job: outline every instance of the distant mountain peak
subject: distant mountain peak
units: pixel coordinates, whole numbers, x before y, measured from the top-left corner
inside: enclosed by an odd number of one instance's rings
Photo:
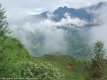
[[[96,10],[103,7],[103,6],[107,5],[107,2],[100,2],[96,4],[88,7],[89,9]]]
[[[67,9],[69,7],[66,6],[62,6],[64,7],[59,7],[59,9]]]
[[[95,4],[91,6],[86,7],[77,9],[78,8],[67,7],[69,6],[63,6],[58,8],[52,12],[47,11],[40,13],[41,14],[31,16],[31,20],[34,21],[32,20],[37,21],[39,21],[44,20],[49,18],[50,19],[56,22],[57,22],[63,19],[64,18],[66,18],[65,14],[67,13],[67,15],[68,13],[71,18],[77,18],[82,19],[89,22],[90,21],[94,20],[93,19],[92,15],[95,13],[89,13],[89,11],[93,10],[91,11],[95,11],[100,9],[104,6],[107,5],[107,2],[101,2],[96,4]]]
[[[97,8],[102,7],[102,6],[107,5],[107,2],[101,2],[97,4],[96,5]]]
[[[69,7],[65,6],[62,8],[66,9]]]
[[[101,2],[97,4],[101,6],[103,5],[106,5],[107,3],[107,2]]]

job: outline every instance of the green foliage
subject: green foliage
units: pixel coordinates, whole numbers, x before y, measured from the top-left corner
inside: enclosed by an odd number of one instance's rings
[[[61,70],[61,71],[64,75],[65,76],[65,80],[84,80],[84,78],[86,75],[86,73],[85,66],[87,62],[86,61],[88,60],[81,59],[81,60],[77,58],[67,55],[46,55],[44,56],[35,58],[36,63],[38,63],[48,61],[49,62],[56,67]],[[72,64],[72,69],[68,69],[67,66],[68,64]]]
[[[6,20],[5,10],[1,8],[1,5],[0,8],[0,77],[11,77],[14,75],[11,73],[14,73],[16,69],[15,70],[14,64],[15,64],[20,61],[24,61],[29,60],[30,57],[29,56],[27,51],[24,47],[20,42],[21,41],[16,40],[18,39],[13,38],[10,36],[10,32],[7,26],[8,26],[8,24]]]
[[[8,23],[7,23],[6,19],[5,10],[1,8],[1,4],[0,7],[0,37],[3,36],[10,34],[9,33],[8,29],[7,28]]]
[[[104,70],[104,64],[105,60],[104,59],[104,55],[105,51],[104,46],[102,42],[97,42],[95,45],[94,49],[93,53],[94,51],[93,57],[92,55],[91,63],[89,68],[88,79],[91,80],[103,80]]]
[[[10,38],[8,37],[5,43],[6,46],[9,46],[2,52],[4,53],[0,53],[0,76],[4,77],[8,77],[8,75],[12,74],[11,75],[13,74],[11,73],[16,71],[15,67],[15,63],[16,64],[21,61],[29,61],[30,60],[30,56],[29,56],[27,51],[24,47],[20,42],[20,41],[17,40],[13,38]],[[1,48],[3,45],[0,45]],[[13,76],[9,76],[10,77],[11,77]]]
[[[49,63],[48,62],[39,64],[36,64],[32,62],[23,62],[19,64],[19,67],[21,72],[19,73],[21,73],[21,77],[24,78],[33,78],[35,80],[64,80],[64,76],[60,73],[58,69],[53,66]]]
[[[4,55],[3,53],[4,51],[7,47],[5,43],[5,42],[7,39],[6,35],[9,34],[7,27],[7,23],[4,9],[1,8],[1,5],[0,8],[0,45],[3,45],[1,46],[0,47],[0,60],[1,62]]]

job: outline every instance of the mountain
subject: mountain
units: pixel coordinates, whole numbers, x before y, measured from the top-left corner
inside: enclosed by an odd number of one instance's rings
[[[80,18],[78,19],[83,20],[87,22],[88,23],[83,26],[87,27],[91,27],[96,25],[98,24],[92,22],[94,21],[93,15],[96,14],[91,11],[96,11],[100,9],[106,5],[107,5],[107,2],[101,2],[99,3],[98,3],[94,5],[90,6],[77,9],[75,8],[69,8],[66,6],[57,8],[57,9],[52,12],[48,11],[43,12],[37,15],[29,15],[22,19],[18,21],[18,24],[21,23],[23,24],[25,22],[29,22],[33,23],[43,21],[47,19],[57,22],[58,22],[63,19],[66,19],[66,14],[67,14],[72,18]]]
[[[62,20],[60,19],[65,18],[65,14],[68,13],[70,17],[74,17],[75,18],[76,17],[82,19],[84,19],[88,21],[92,20],[92,16],[93,14],[88,12],[87,9],[92,10],[97,10],[104,6],[105,5],[107,5],[107,2],[100,2],[100,3],[90,6],[82,8],[77,9],[73,8],[69,8],[66,6],[57,8],[57,9],[52,12],[46,11],[37,15],[30,15],[29,17],[37,19],[39,18],[41,20],[47,19],[48,18],[48,14],[52,13],[51,14],[55,16],[50,17],[53,19],[51,20],[57,21],[55,22]]]
[[[73,18],[77,17],[81,19],[90,20],[91,18],[91,14],[86,11],[87,10],[83,8],[77,9],[73,8],[69,8],[66,6],[62,7],[60,7],[55,10],[56,11],[50,12],[46,11],[40,14],[36,15],[32,15],[28,16],[29,18],[27,19],[31,18],[31,19],[36,21],[36,19],[39,19],[39,22],[41,20],[48,19],[48,14],[50,14],[55,15],[51,17],[52,20],[56,22],[60,21],[62,18],[65,18],[65,15],[66,13],[69,14],[70,17],[75,17]],[[27,17],[26,16],[26,18],[27,18]]]
[[[53,20],[58,21],[59,21],[63,18],[65,18],[65,15],[66,13],[69,14],[70,17],[75,17],[73,18],[77,17],[81,19],[83,19],[90,20],[91,16],[91,14],[89,14],[85,9],[81,9],[67,8],[66,6],[64,7],[60,7],[53,12],[53,13],[55,16],[53,19]]]
[[[41,56],[45,54],[67,54],[77,56],[87,56],[90,51],[90,47],[88,43],[89,43],[90,39],[89,30],[94,26],[98,25],[98,23],[94,23],[94,19],[93,15],[95,15],[94,11],[100,10],[101,8],[107,4],[107,3],[103,2],[90,6],[86,7],[77,9],[73,8],[69,8],[66,6],[57,8],[57,9],[52,12],[46,11],[41,13],[37,15],[30,15],[24,18],[22,22],[22,19],[21,21],[23,25],[18,25],[20,26],[20,30],[18,32],[18,28],[16,34],[20,35],[20,40],[25,39],[21,42],[24,42],[25,46],[27,43],[27,47],[32,54],[37,56]],[[30,28],[27,27],[30,27],[35,31],[29,31]],[[68,20],[67,17],[70,17],[70,23],[66,23],[69,22],[69,18]],[[60,35],[64,40],[63,39],[61,43]],[[83,23],[83,24],[81,27],[80,24]],[[57,24],[62,24],[60,25],[55,25]],[[47,22],[45,21],[48,20]],[[30,24],[25,24],[28,23]],[[65,33],[64,35],[62,34]],[[55,50],[57,51],[52,51]],[[27,29],[25,28],[29,28]],[[63,21],[64,20],[66,21]]]
[[[98,3],[98,4],[87,7],[87,9],[92,10],[97,10],[107,5],[107,2],[102,2]]]

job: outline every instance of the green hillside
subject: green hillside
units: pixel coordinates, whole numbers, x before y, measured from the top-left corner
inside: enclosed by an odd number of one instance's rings
[[[43,63],[48,62],[52,65],[54,66],[52,67],[58,68],[60,73],[64,74],[65,78],[64,80],[84,80],[86,76],[87,72],[87,67],[89,66],[89,62],[88,59],[73,57],[68,55],[46,55],[39,57],[30,57],[30,56],[23,44],[21,44],[21,42],[16,39],[11,37],[7,37],[7,39],[6,39],[4,44],[6,45],[4,46],[7,46],[3,52],[3,54],[0,53],[1,60],[0,63],[1,64],[0,67],[0,76],[5,77],[21,77],[20,73],[21,67],[22,67],[25,71],[27,67],[28,69],[34,65],[37,64],[35,65],[41,65]],[[105,68],[105,79],[103,80],[107,80],[106,73],[107,75],[107,68]],[[4,47],[2,46],[4,45],[0,45],[0,48]],[[35,68],[32,70],[36,70],[36,68]],[[1,41],[3,39],[1,38],[0,38]],[[27,73],[29,76],[30,74],[28,74],[28,71],[27,72]],[[45,66],[47,65],[49,64],[45,64]],[[107,67],[107,65],[104,66]],[[13,72],[14,74],[14,75],[12,74]],[[107,61],[105,61],[106,62],[107,64]],[[44,80],[42,79],[41,79],[40,80]],[[23,67],[22,65],[23,63]],[[38,66],[40,67],[42,66]],[[46,69],[48,69],[47,67]],[[40,72],[42,72],[41,70]],[[40,79],[36,79],[38,80]]]
[[[30,57],[28,52],[24,46],[25,45],[21,44],[21,42],[14,38],[10,38],[8,37],[5,42],[4,45],[5,43],[6,47],[3,52],[4,56],[5,57],[3,57],[6,62],[7,59],[8,63],[15,63],[19,61],[24,61],[29,59]],[[1,48],[3,45],[0,45]],[[2,42],[1,41],[1,43],[2,43]]]
[[[52,55],[46,55],[42,57],[38,57],[34,58],[34,59],[36,63],[49,62],[56,67],[60,69],[61,72],[65,75],[66,79],[64,80],[83,80],[86,72],[85,70],[87,62],[88,61],[76,59],[71,56],[67,55],[58,55],[60,56]],[[70,69],[68,68],[69,64],[72,64],[72,68]]]
[[[0,46],[0,77],[11,77],[14,75],[12,73],[16,71],[17,70],[18,70],[16,65],[19,63],[24,61],[25,62],[30,60],[30,57],[27,51],[23,45],[22,46],[21,42],[14,38],[9,37],[5,37],[7,38],[3,41],[2,42],[3,37],[0,37],[0,44],[3,44],[1,45]]]
[[[87,68],[89,67],[89,60],[85,59],[78,59],[78,58],[67,55],[56,55],[58,56],[54,55],[45,55],[45,56],[33,58],[37,64],[38,63],[49,62],[60,70],[65,76],[65,80],[84,80],[86,76],[87,72]],[[105,65],[106,69],[105,67],[105,75],[106,75],[107,73],[107,65]],[[69,64],[72,64],[72,68],[70,70],[68,67]],[[104,78],[104,80],[107,80],[107,77],[105,76]]]

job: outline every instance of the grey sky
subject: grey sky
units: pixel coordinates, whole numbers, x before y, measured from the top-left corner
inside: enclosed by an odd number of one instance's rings
[[[91,6],[89,5],[95,4],[101,1],[107,1],[107,0],[0,0],[1,4],[2,2],[3,7],[5,7],[7,11],[8,18],[13,18],[14,15],[16,18],[22,17],[26,15],[37,14],[43,11],[49,10],[50,11],[54,10],[55,9],[60,6],[66,6],[64,5],[71,7],[78,8],[86,6]]]

